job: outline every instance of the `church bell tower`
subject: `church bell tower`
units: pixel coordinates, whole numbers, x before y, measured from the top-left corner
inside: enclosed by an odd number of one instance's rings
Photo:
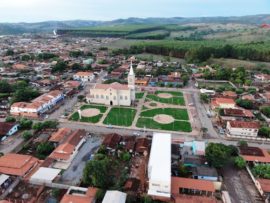
[[[136,98],[135,95],[135,75],[133,69],[132,63],[131,61],[130,70],[128,76],[128,86],[131,91],[131,101],[134,102]]]

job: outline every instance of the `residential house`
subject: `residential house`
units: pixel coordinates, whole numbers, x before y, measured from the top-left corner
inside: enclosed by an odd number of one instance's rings
[[[238,95],[234,92],[232,91],[225,91],[222,93],[223,97],[227,98],[236,99]]]
[[[211,101],[211,107],[212,109],[223,108],[223,109],[226,108],[236,108],[236,104],[234,100],[230,98],[213,98]]]
[[[5,122],[0,122],[0,137],[1,141],[5,140],[8,137],[14,134],[18,131],[19,125],[20,124]]]
[[[229,121],[227,122],[227,126],[226,128],[228,132],[228,134],[235,136],[242,136],[257,137],[260,126],[261,125],[257,122],[247,121]]]
[[[30,102],[17,102],[11,105],[10,113],[14,116],[21,116],[37,118],[45,113],[46,113],[52,110],[56,107],[64,100],[64,96],[62,92],[58,90],[54,90],[54,91],[49,92],[42,95],[38,97]]]
[[[95,77],[94,73],[92,72],[84,72],[80,71],[73,75],[73,79],[77,81],[88,82],[92,81]]]
[[[138,138],[136,139],[136,143],[135,150],[136,154],[145,155],[145,156],[148,155],[149,149],[150,144],[148,139],[147,138],[141,137],[142,138]]]
[[[63,197],[60,202],[61,203],[94,203],[96,202],[96,198],[97,188],[90,187],[90,188],[72,187],[70,187],[67,192]]]
[[[37,168],[39,164],[39,160],[36,158],[32,156],[28,155],[17,154],[9,153],[11,154],[2,155],[4,156],[0,157],[0,173],[4,174],[17,176],[24,177],[36,168]]]
[[[112,134],[106,135],[102,143],[102,145],[106,147],[107,149],[111,151],[115,151],[120,143],[120,142],[122,139],[121,135],[114,133]]]
[[[81,146],[85,143],[86,139],[85,138],[86,134],[85,130],[79,129],[81,130],[77,130],[71,133],[65,141],[61,144],[51,153],[50,158],[52,158],[58,161],[59,162],[65,163],[69,163],[73,160]]]
[[[254,119],[255,117],[252,111],[244,109],[223,109],[223,110],[219,115],[219,119],[222,124],[226,126],[226,125],[228,121],[239,120],[246,120],[250,121]]]
[[[195,179],[206,180],[213,181],[217,181],[218,179],[218,174],[216,169],[212,167],[204,166],[197,166],[192,168],[192,178]]]
[[[257,74],[253,76],[256,78],[254,79],[256,79],[262,82],[270,82],[270,75],[266,74]]]
[[[50,136],[49,142],[51,142],[55,144],[55,145],[59,145],[60,143],[64,141],[64,139],[68,137],[72,132],[73,131],[69,128],[61,128],[59,129]]]
[[[265,149],[260,148],[256,147],[240,147],[240,156],[247,162],[252,163],[269,164],[270,162],[270,157],[269,152]]]

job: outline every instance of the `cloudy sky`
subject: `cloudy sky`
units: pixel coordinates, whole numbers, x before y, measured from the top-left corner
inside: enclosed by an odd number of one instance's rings
[[[213,16],[237,16],[259,14],[266,14],[270,13],[270,0],[0,0],[0,22],[36,22],[50,20],[71,20],[75,19],[92,20],[109,20],[121,18],[136,17],[190,17]]]

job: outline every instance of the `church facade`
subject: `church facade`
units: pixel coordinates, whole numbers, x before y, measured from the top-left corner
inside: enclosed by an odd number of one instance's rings
[[[124,85],[116,82],[111,84],[95,84],[95,86],[94,87],[90,89],[90,93],[86,98],[88,103],[94,103],[108,105],[114,106],[116,105],[127,106],[131,106],[131,105],[135,100],[135,75],[131,64],[130,70],[128,76],[128,85]]]

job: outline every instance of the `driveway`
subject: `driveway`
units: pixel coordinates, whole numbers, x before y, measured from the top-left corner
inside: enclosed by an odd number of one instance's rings
[[[251,179],[248,175],[245,169],[240,171],[236,169],[233,165],[229,165],[224,168],[223,167],[222,173],[224,180],[224,184],[226,189],[229,193],[232,203],[262,203],[262,202],[258,193]]]
[[[74,186],[79,184],[83,173],[83,170],[87,161],[88,159],[89,161],[90,154],[94,152],[100,145],[101,143],[101,139],[98,137],[94,137],[92,138],[88,138],[87,140],[81,148],[78,153],[73,160],[71,164],[67,170],[66,169],[62,176],[60,182],[65,184],[74,185]]]

